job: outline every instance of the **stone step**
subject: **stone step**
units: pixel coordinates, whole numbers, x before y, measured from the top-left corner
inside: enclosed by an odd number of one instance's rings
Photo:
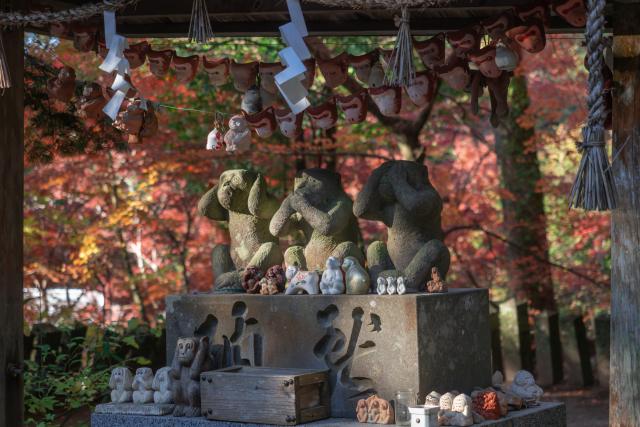
[[[273,427],[272,425],[260,424],[249,424],[221,421],[213,421],[202,418],[178,418],[170,416],[147,416],[133,415],[101,414],[93,413],[91,419],[91,427]],[[566,409],[564,403],[554,402],[542,402],[539,406],[508,413],[507,417],[494,421],[488,421],[481,424],[474,424],[474,426],[509,427],[566,427]],[[362,427],[366,426],[352,419],[345,419],[332,418],[307,424],[301,424],[297,426],[324,427]]]

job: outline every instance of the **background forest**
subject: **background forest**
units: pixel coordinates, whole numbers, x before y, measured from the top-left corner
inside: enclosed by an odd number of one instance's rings
[[[213,127],[214,111],[229,115],[239,112],[241,98],[230,83],[220,89],[212,86],[203,71],[189,84],[178,84],[172,74],[161,80],[151,75],[145,65],[132,73],[133,83],[147,98],[166,106],[159,109],[160,133],[148,140],[132,144],[107,122],[81,121],[74,105],[48,101],[44,85],[62,64],[74,67],[79,82],[101,81],[98,55],[75,52],[70,42],[31,35],[26,45],[25,152],[25,333],[35,324],[72,325],[77,320],[90,327],[121,325],[126,342],[111,342],[111,351],[119,346],[140,347],[131,332],[141,323],[160,327],[166,294],[209,290],[213,281],[209,255],[214,244],[225,241],[224,226],[197,216],[197,200],[226,168],[249,168],[261,171],[276,195],[281,198],[290,191],[296,170],[320,166],[340,171],[346,191],[354,197],[362,187],[371,170],[389,158],[421,161],[428,165],[431,181],[444,199],[443,226],[452,257],[447,283],[453,287],[489,287],[493,303],[515,296],[535,310],[579,311],[591,317],[609,306],[609,215],[568,210],[566,199],[580,158],[575,146],[585,114],[586,71],[582,65],[585,51],[578,38],[550,36],[544,52],[523,58],[509,89],[511,115],[496,130],[488,123],[489,97],[483,95],[479,118],[469,111],[469,95],[440,84],[434,102],[418,110],[406,99],[400,117],[387,118],[372,110],[364,123],[348,127],[343,120],[329,132],[312,131],[306,124],[304,138],[292,143],[277,133],[265,141],[254,136],[252,148],[247,155],[205,150],[206,135]],[[148,40],[155,49],[172,48],[182,55],[204,53],[213,57],[228,56],[240,61],[276,61],[281,41],[270,38],[239,38],[203,45],[188,45],[182,40]],[[335,38],[310,41],[314,54],[365,53],[377,47],[393,47],[393,38],[373,37]],[[360,223],[366,243],[384,237],[384,229],[366,220]],[[317,72],[311,102],[316,105],[328,95]],[[83,406],[99,394],[94,390],[71,405]],[[119,359],[142,356],[131,351],[120,354]],[[103,350],[106,339],[93,342]],[[182,111],[171,107],[189,108],[201,111]],[[32,414],[43,412],[37,404]]]

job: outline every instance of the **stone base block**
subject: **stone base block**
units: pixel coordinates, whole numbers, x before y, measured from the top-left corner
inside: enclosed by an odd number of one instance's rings
[[[271,427],[270,425],[258,424],[248,424],[220,421],[209,421],[203,418],[178,418],[170,416],[160,417],[155,416],[151,417],[128,415],[100,414],[93,413],[91,419],[91,427]],[[550,402],[543,402],[539,407],[510,412],[505,418],[493,421],[487,421],[481,424],[474,424],[474,427],[567,427],[566,410],[564,403]],[[374,427],[377,425],[361,424],[351,419],[337,419],[333,418],[308,424],[301,424],[297,426],[324,427]]]
[[[161,416],[170,414],[174,411],[175,404],[154,404],[156,403],[144,404],[122,403],[120,404],[110,403],[96,405],[95,413],[110,414],[122,414],[133,415],[156,416]]]
[[[394,399],[396,391],[411,389],[419,394],[421,400],[432,390],[444,392],[454,389],[468,393],[475,387],[490,386],[491,368],[488,291],[479,289],[453,289],[443,294],[375,295],[328,295],[270,296],[239,294],[208,294],[169,296],[166,304],[167,328],[167,362],[171,361],[177,338],[187,336],[209,336],[212,343],[212,355],[217,367],[239,365],[318,369],[329,369],[331,392],[331,416],[355,418],[356,401],[375,393],[388,400]]]

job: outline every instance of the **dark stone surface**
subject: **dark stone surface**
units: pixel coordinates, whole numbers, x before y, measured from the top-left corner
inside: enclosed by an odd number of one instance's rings
[[[269,425],[259,424],[248,424],[220,421],[209,421],[203,418],[177,418],[169,416],[162,417],[154,416],[121,415],[107,414],[94,414],[91,419],[91,427],[224,427],[270,427]],[[566,427],[566,409],[564,404],[555,402],[543,402],[539,407],[510,412],[506,418],[494,421],[488,421],[481,424],[474,424],[474,426],[483,427]],[[302,426],[345,427],[362,427],[366,425],[351,419],[338,419],[334,418],[306,424],[298,424]]]
[[[392,399],[396,391],[410,388],[420,393],[421,399],[432,390],[443,392],[453,389],[470,392],[474,386],[484,387],[490,384],[491,371],[490,338],[488,315],[488,291],[480,289],[453,289],[443,294],[371,295],[303,295],[299,296],[273,295],[196,295],[170,296],[166,299],[168,364],[178,336],[208,335],[214,345],[214,359],[220,367],[238,364],[274,367],[329,369],[332,389],[332,417],[354,417],[356,400],[375,392],[385,399]]]

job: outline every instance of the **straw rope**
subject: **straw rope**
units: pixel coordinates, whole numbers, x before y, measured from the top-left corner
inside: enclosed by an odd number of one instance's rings
[[[569,196],[569,206],[582,208],[586,210],[608,210],[616,208],[616,199],[615,188],[605,144],[605,128],[604,124],[608,113],[603,95],[605,82],[603,73],[605,41],[603,35],[605,23],[604,11],[606,0],[587,0],[587,21],[585,31],[587,46],[587,66],[589,71],[587,105],[588,103],[588,116],[587,123],[583,130],[583,141],[579,146],[582,156],[576,177]]]
[[[39,11],[25,14],[17,12],[4,12],[0,13],[0,26],[8,27],[32,25],[36,26],[40,25],[70,21],[83,20],[102,13],[108,10],[116,10],[139,2],[141,0],[103,0],[103,3],[94,3],[82,5],[74,8],[56,12],[49,12]]]

